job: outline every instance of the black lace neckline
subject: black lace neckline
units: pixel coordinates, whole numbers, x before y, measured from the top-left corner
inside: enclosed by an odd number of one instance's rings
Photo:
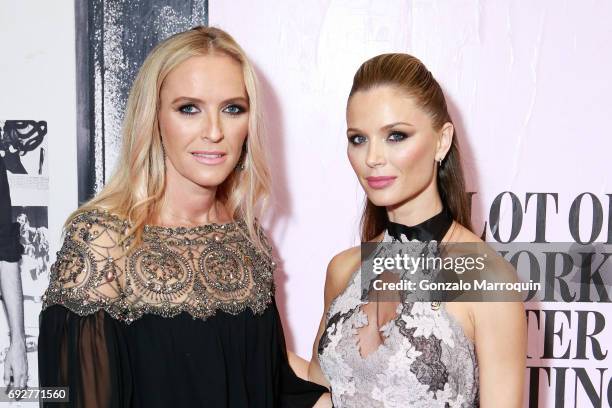
[[[414,226],[409,226],[402,224],[388,221],[387,229],[390,236],[396,240],[403,241],[402,236],[403,234],[409,241],[415,239],[419,241],[430,241],[434,240],[440,242],[452,224],[453,220],[449,210],[445,207],[443,207],[442,211],[428,219]]]

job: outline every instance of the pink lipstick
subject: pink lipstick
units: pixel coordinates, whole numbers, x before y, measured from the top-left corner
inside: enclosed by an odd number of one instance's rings
[[[378,177],[367,177],[366,180],[368,181],[368,185],[372,188],[377,189],[381,189],[386,187],[390,185],[395,181],[396,177],[394,176],[380,176]]]
[[[226,154],[221,151],[194,151],[190,154],[200,163],[208,165],[217,165],[223,163],[226,159]]]

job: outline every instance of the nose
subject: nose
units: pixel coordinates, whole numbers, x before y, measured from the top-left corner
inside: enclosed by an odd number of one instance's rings
[[[209,126],[205,126],[202,132],[202,138],[207,139],[211,142],[216,143],[222,140],[224,136],[222,128],[222,124],[218,114],[214,114],[216,113],[212,113],[208,115],[209,117]]]
[[[369,167],[373,168],[384,165],[386,161],[384,153],[384,146],[374,139],[368,143],[368,147],[366,159],[366,163]]]

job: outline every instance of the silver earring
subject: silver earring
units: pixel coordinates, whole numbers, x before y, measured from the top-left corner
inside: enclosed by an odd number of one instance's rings
[[[442,158],[440,158],[439,160],[438,158],[439,167],[441,167],[442,163]]]
[[[242,171],[245,169],[245,165],[246,155],[243,153],[242,153],[235,167],[235,170],[238,171]]]

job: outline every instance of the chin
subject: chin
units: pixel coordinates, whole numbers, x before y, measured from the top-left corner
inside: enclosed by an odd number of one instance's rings
[[[371,193],[371,192],[367,194],[368,199],[375,205],[380,207],[384,207],[391,206],[401,201],[397,197],[393,197],[391,194],[387,194],[378,192]]]
[[[191,179],[194,183],[202,187],[208,188],[217,187],[219,186],[227,179],[228,175],[214,175],[216,176],[203,177],[199,177]]]
[[[369,200],[375,205],[379,207],[393,207],[404,203],[414,197],[414,191],[405,191],[383,190],[379,190],[369,189],[365,191]]]

